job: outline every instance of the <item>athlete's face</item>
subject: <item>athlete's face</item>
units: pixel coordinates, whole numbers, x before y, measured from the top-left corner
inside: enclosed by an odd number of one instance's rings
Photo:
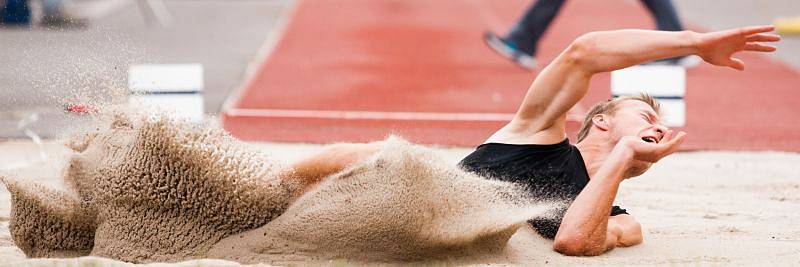
[[[644,142],[648,142],[659,143],[668,129],[660,123],[660,118],[650,105],[638,100],[626,100],[619,103],[614,114],[607,117],[610,136],[615,143],[625,136],[636,136]],[[636,161],[630,169],[626,172],[626,177],[634,177],[642,174],[650,167],[651,163],[640,161]]]

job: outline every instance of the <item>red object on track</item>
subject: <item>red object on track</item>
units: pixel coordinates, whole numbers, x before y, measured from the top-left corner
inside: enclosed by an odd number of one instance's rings
[[[300,0],[284,35],[232,107],[222,111],[224,127],[237,137],[248,140],[301,142],[368,141],[380,139],[391,133],[397,133],[414,142],[475,147],[510,119],[536,74],[520,69],[491,51],[482,43],[481,36],[486,29],[504,33],[532,2],[528,0],[380,0],[366,1],[354,0],[316,1]],[[740,56],[748,65],[745,72],[704,65],[687,71],[687,113],[685,129],[689,134],[683,149],[767,150],[800,151],[800,101],[800,73],[765,57],[745,53]],[[646,10],[636,1],[611,0],[607,1],[568,1],[540,44],[539,65],[548,63],[577,36],[590,31],[626,28],[655,28]],[[570,114],[569,130],[573,135],[587,106],[610,96],[608,73],[593,78],[589,94]]]
[[[82,115],[85,114],[96,114],[100,112],[99,108],[95,106],[87,104],[70,104],[65,107],[65,111],[71,113]]]

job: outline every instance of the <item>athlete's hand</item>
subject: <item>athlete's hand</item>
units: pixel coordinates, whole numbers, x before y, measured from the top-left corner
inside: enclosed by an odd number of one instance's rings
[[[721,31],[712,32],[699,34],[697,38],[697,55],[701,57],[707,62],[714,65],[730,67],[739,70],[743,70],[745,66],[744,62],[740,59],[731,56],[735,53],[743,51],[772,52],[776,50],[776,47],[763,43],[766,42],[775,42],[781,40],[779,35],[766,33],[772,31],[776,28],[770,24],[765,26],[753,26]]]
[[[678,150],[679,146],[683,143],[686,133],[682,131],[675,134],[672,130],[668,130],[663,137],[658,143],[649,143],[636,136],[626,136],[622,138],[618,144],[619,145],[623,146],[623,149],[628,149],[633,155],[634,159],[647,162],[654,163]]]

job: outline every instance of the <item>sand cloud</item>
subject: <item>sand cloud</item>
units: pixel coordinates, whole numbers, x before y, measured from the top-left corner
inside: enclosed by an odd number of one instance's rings
[[[342,258],[369,261],[408,261],[460,257],[501,251],[514,232],[527,220],[553,208],[554,204],[538,203],[511,184],[488,180],[439,161],[431,151],[396,138],[388,138],[378,154],[327,178],[313,189],[297,199],[292,198],[299,186],[277,175],[286,169],[215,126],[179,122],[156,116],[129,116],[119,115],[100,130],[80,135],[67,144],[75,151],[64,170],[65,190],[50,188],[17,178],[4,177],[3,182],[12,194],[12,215],[10,229],[15,242],[29,257],[67,257],[92,255],[133,262],[176,261],[204,258],[221,258],[245,263]]]

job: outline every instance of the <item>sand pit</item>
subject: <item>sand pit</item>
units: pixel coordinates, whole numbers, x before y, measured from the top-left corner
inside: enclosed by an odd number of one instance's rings
[[[800,154],[772,152],[694,152],[678,153],[663,160],[644,176],[624,182],[620,190],[618,201],[642,223],[645,242],[637,247],[616,249],[602,256],[587,258],[564,257],[550,250],[551,242],[540,238],[529,227],[522,227],[512,236],[502,255],[477,257],[466,262],[482,264],[502,263],[533,266],[550,265],[605,265],[609,266],[632,265],[724,265],[791,266],[800,265],[800,228],[797,223],[800,219],[800,186],[794,166],[800,165]],[[69,264],[76,266],[82,263],[107,266],[131,266],[108,258],[86,257],[67,259],[27,259],[22,251],[14,244],[8,228],[11,207],[9,193],[0,186],[0,266],[61,266]],[[58,176],[65,161],[74,152],[57,142],[47,142],[44,149],[51,157],[51,162],[10,170],[9,174],[62,190],[66,187]],[[249,147],[273,156],[282,162],[294,162],[324,149],[318,145],[250,143]],[[25,141],[9,141],[0,143],[0,168],[12,165],[23,159],[37,159],[39,151],[34,143]],[[470,148],[433,148],[435,155],[452,166],[473,150]],[[188,265],[225,266],[233,263],[228,261],[193,260],[182,264],[160,264],[156,266],[184,266]],[[297,264],[306,264],[307,257],[297,257],[294,261],[287,255],[284,260]]]
[[[10,232],[21,249],[30,257],[48,257],[93,255],[134,262],[175,261],[204,257],[208,248],[223,237],[260,226],[282,213],[297,186],[289,181],[274,178],[279,169],[259,153],[249,150],[236,140],[215,128],[176,122],[160,117],[141,116],[130,119],[122,115],[115,117],[108,128],[85,134],[67,143],[74,152],[63,170],[63,177],[68,189],[63,192],[9,177],[3,179],[12,196]],[[58,242],[46,239],[48,233],[65,237]]]
[[[329,177],[314,190],[306,194],[290,206],[284,214],[261,228],[227,238],[216,244],[208,254],[213,258],[224,258],[245,263],[272,262],[284,263],[288,254],[293,261],[302,256],[310,260],[339,258],[372,262],[383,262],[464,259],[478,257],[489,257],[502,251],[510,238],[528,219],[542,215],[559,204],[537,203],[518,188],[508,183],[487,180],[481,177],[469,174],[443,162],[430,151],[395,138],[389,138],[380,152],[370,159]]]
[[[28,257],[70,257],[91,255],[132,262],[173,262],[204,258],[228,259],[246,263],[280,263],[304,260],[344,259],[362,261],[399,262],[487,257],[501,254],[511,236],[530,218],[544,215],[559,204],[537,202],[514,185],[485,179],[465,172],[440,160],[429,150],[395,138],[388,139],[380,153],[328,178],[298,199],[292,199],[298,186],[289,179],[278,178],[284,168],[211,125],[181,123],[160,117],[119,115],[100,130],[80,135],[67,143],[73,152],[63,170],[64,190],[34,183],[18,177],[7,177],[3,179],[11,194],[12,204],[9,229],[15,243]]]

